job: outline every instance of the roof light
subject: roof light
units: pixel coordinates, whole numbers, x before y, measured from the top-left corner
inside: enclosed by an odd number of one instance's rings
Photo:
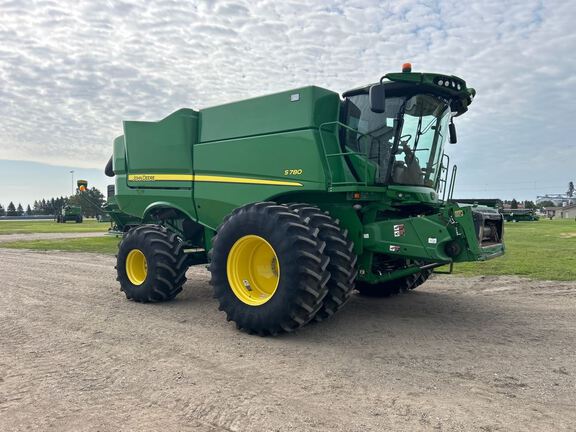
[[[412,68],[412,67],[411,63],[404,63],[402,66],[402,71],[403,73],[407,73],[411,72]]]

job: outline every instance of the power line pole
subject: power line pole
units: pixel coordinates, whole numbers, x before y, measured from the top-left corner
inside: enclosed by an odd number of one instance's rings
[[[74,170],[71,170],[70,173],[71,173],[72,183],[72,195],[74,195]]]

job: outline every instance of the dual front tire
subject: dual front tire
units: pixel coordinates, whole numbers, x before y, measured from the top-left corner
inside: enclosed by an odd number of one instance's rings
[[[345,234],[329,216],[320,217],[320,210],[309,206],[291,207],[270,202],[262,202],[238,208],[223,221],[213,242],[210,269],[215,296],[219,302],[219,308],[226,313],[227,319],[236,323],[237,327],[251,333],[266,335],[293,331],[313,320],[321,320],[331,315],[345,303],[353,289],[355,259],[351,244],[346,239]],[[329,232],[342,240],[342,250],[347,268],[342,272],[331,263],[334,255],[327,240]],[[321,226],[320,219],[334,227]]]

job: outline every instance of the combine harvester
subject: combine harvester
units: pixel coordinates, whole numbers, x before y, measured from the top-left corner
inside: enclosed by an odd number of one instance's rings
[[[415,288],[427,280],[434,268],[457,262],[486,260],[504,254],[502,216],[485,206],[459,205],[451,201],[456,167],[448,183],[449,158],[444,153],[444,141],[457,142],[453,118],[466,112],[476,92],[458,77],[432,73],[415,73],[407,63],[401,73],[386,74],[379,82],[348,91],[343,94],[312,86],[200,110],[180,109],[159,122],[124,121],[124,134],[114,140],[114,153],[105,172],[115,178],[115,202],[119,211],[141,222],[122,237],[117,258],[117,278],[127,298],[140,302],[172,300],[182,289],[189,265],[209,263],[211,282],[221,310],[242,330],[263,335],[294,331],[311,321],[323,321],[343,307],[355,289],[367,296],[386,296]]]
[[[83,221],[82,210],[81,206],[71,205],[64,205],[55,217],[55,221],[58,223],[65,223],[69,221],[73,221],[77,223],[82,223]]]
[[[500,209],[500,213],[502,214],[505,221],[510,222],[537,221],[539,221],[539,217],[533,209]]]

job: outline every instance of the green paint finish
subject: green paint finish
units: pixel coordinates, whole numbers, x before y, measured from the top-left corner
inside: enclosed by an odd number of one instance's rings
[[[82,209],[80,206],[70,205],[66,205],[60,209],[60,214],[56,218],[62,222],[73,221],[81,220],[82,214]]]
[[[256,179],[284,181],[305,183],[305,188],[324,189],[326,180],[322,163],[322,155],[317,140],[317,132],[312,129],[307,129],[267,135],[262,135],[194,145],[195,173],[201,175],[240,177],[247,177]],[[196,187],[202,187],[199,182]]]
[[[110,196],[107,201],[102,208],[106,213],[112,223],[112,226],[110,230],[111,233],[122,233],[126,231],[129,227],[138,225],[142,223],[141,219],[137,217],[129,215],[128,213],[121,211],[119,207],[115,196]]]
[[[299,129],[317,129],[322,123],[338,120],[339,94],[316,86],[311,86],[209,108],[201,110],[200,114],[201,118],[200,142],[219,141],[229,139],[235,139],[248,136],[270,134]]]
[[[447,262],[452,260],[444,251],[444,247],[447,242],[452,240],[452,237],[446,228],[446,223],[437,215],[428,217],[413,217],[380,221],[367,224],[364,228],[364,247],[374,252],[392,255],[398,254],[409,258]]]
[[[284,203],[305,202],[317,205],[338,219],[354,244],[361,280],[374,282],[401,277],[417,270],[413,264],[401,266],[384,274],[374,267],[383,257],[422,261],[428,263],[474,261],[491,258],[504,252],[501,241],[482,248],[474,218],[479,210],[439,201],[437,189],[431,187],[395,185],[391,180],[375,179],[389,167],[381,158],[399,154],[397,146],[376,154],[368,152],[369,146],[360,143],[361,134],[344,122],[345,107],[336,92],[311,86],[200,110],[182,109],[157,122],[124,122],[124,135],[115,139],[113,165],[116,176],[116,202],[119,210],[133,220],[148,222],[160,221],[183,236],[189,245],[201,243],[209,251],[215,230],[225,217],[238,207],[252,202],[273,201]],[[398,100],[400,87],[405,88],[409,98],[415,92],[449,96],[458,115],[466,111],[475,93],[460,78],[438,74],[402,73],[386,75],[390,81],[403,82],[407,86],[394,87],[391,98]],[[340,140],[358,133],[356,151]],[[378,137],[368,136],[371,145],[383,145]],[[187,219],[199,224],[185,225]],[[448,79],[448,88],[439,82]],[[445,99],[436,99],[436,104],[442,104]],[[455,255],[449,246],[459,250]]]
[[[82,212],[82,208],[79,206],[69,205],[67,205],[63,207],[62,211],[62,215],[66,217],[71,216],[80,216]]]
[[[413,186],[405,186],[395,185],[393,186],[388,186],[386,194],[388,199],[395,205],[403,205],[401,206],[420,204],[438,205],[439,201],[437,191],[429,187]]]
[[[130,215],[138,217],[145,221],[150,221],[150,214],[151,210],[159,208],[173,208],[178,210],[191,219],[196,219],[196,213],[194,207],[190,190],[183,188],[170,189],[148,188],[144,187],[134,188],[127,185],[126,179],[126,175],[117,175],[115,197],[122,211]]]
[[[114,139],[113,144],[113,170],[116,175],[126,174],[126,149],[125,145],[124,134]]]
[[[128,171],[130,175],[149,174],[192,174],[192,144],[197,140],[198,130],[198,113],[190,109],[180,109],[159,122],[124,121],[124,134],[126,146],[126,158]],[[129,185],[137,187],[146,186],[158,187],[150,182],[134,181],[129,180]],[[165,187],[180,187],[175,183],[161,185]]]

